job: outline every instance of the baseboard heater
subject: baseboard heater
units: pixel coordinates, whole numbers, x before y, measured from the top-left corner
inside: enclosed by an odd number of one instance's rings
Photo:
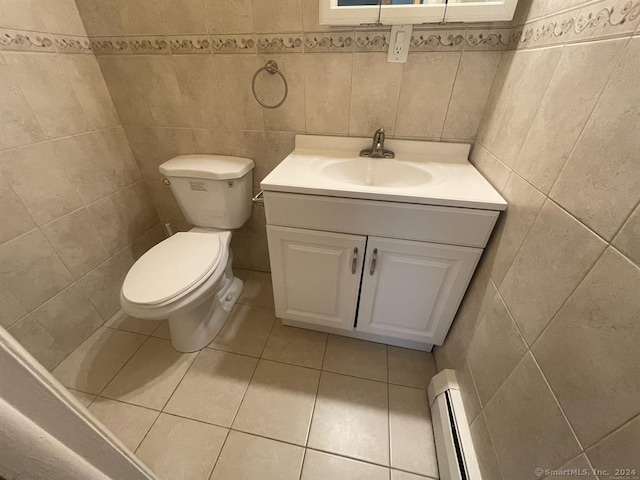
[[[482,479],[463,404],[460,390],[454,370],[443,370],[433,377],[428,388],[428,396],[433,426],[440,480],[478,480]]]

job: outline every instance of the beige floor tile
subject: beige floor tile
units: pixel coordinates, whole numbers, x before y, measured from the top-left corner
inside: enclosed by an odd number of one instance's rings
[[[243,291],[238,301],[240,303],[265,308],[274,309],[274,302],[273,289],[271,281],[271,274],[263,272],[251,271],[248,277],[246,278]]]
[[[163,320],[160,324],[153,332],[151,336],[168,340],[171,340],[169,325],[167,320]]]
[[[210,480],[298,480],[301,471],[304,448],[239,432],[231,431],[218,460]]]
[[[328,335],[325,333],[293,327],[284,326],[281,320],[277,319],[263,353],[261,357],[271,360],[313,368],[320,369],[322,366]]]
[[[389,480],[389,468],[379,466],[361,462],[351,459],[309,449],[307,448],[304,459],[301,480],[329,480],[333,479],[364,480]]]
[[[398,470],[391,469],[391,480],[429,480],[433,478],[440,478],[438,477],[428,477],[417,475],[410,473]],[[496,478],[491,480],[497,480]]]
[[[388,363],[389,383],[406,386],[426,389],[431,379],[436,374],[436,368],[434,359],[431,353],[390,346],[388,348]]]
[[[148,409],[103,398],[98,398],[89,406],[89,411],[101,422],[120,440],[132,451],[135,451],[159,415],[158,411]]]
[[[87,407],[96,399],[96,395],[90,394],[70,389],[69,388],[69,392],[85,407]]]
[[[84,342],[62,362],[54,369],[53,374],[61,383],[67,387],[84,392],[98,394],[116,374],[143,343],[147,337],[132,333],[105,328],[100,328]]]
[[[261,360],[252,379],[237,416],[233,424],[233,428],[238,430],[305,446],[320,375],[319,371],[301,367]]]
[[[323,370],[375,380],[383,381],[387,381],[387,345],[376,343],[340,336],[330,335],[328,340],[323,367]]]
[[[210,473],[223,446],[228,430],[223,428],[191,420],[165,414],[161,415],[136,452],[137,456],[158,475],[161,480],[207,480]]]
[[[266,309],[245,305],[236,305],[229,319],[219,334],[211,343],[209,347],[220,350],[258,357],[261,355],[270,333],[275,319],[275,315],[273,310]]]
[[[145,335],[149,335],[159,328],[159,321],[134,318],[121,311],[119,311],[106,322],[104,326],[111,328]]]
[[[162,409],[194,360],[197,353],[182,354],[174,349],[169,341],[150,337],[147,341],[108,385],[102,392],[102,396],[158,410]]]
[[[399,386],[389,385],[389,424],[391,455],[391,467],[419,474],[437,477],[438,471],[434,437],[427,397],[425,390]]]
[[[230,428],[258,362],[255,358],[208,349],[204,349],[199,354],[191,367],[172,396],[164,410],[165,412],[187,417]]]
[[[383,465],[389,465],[388,397],[387,385],[379,382],[322,372],[308,443],[308,447]]]

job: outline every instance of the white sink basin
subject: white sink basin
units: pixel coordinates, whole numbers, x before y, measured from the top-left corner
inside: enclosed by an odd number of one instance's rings
[[[317,168],[318,172],[334,180],[355,185],[396,188],[419,186],[429,183],[433,180],[432,176],[424,170],[401,162],[389,159],[382,159],[359,158],[355,159],[343,159],[320,163]]]

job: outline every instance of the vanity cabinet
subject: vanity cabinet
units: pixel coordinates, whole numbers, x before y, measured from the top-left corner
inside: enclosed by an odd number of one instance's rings
[[[267,207],[267,229],[276,311],[284,324],[321,330],[376,341],[429,350],[432,346],[443,342],[476,266],[497,216],[497,212],[421,205],[406,205],[384,202],[265,192],[265,203]],[[378,218],[368,218],[367,211],[370,207],[377,212]],[[465,230],[471,225],[475,227],[483,224],[485,228],[474,228],[474,236]],[[396,226],[392,233],[388,229],[392,219]],[[430,239],[458,244],[436,243]],[[401,238],[408,235],[418,240]]]

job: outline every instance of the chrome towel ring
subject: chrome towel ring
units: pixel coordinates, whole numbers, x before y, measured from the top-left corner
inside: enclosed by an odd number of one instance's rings
[[[284,103],[287,98],[288,94],[288,83],[283,73],[279,70],[276,62],[270,59],[264,66],[257,70],[253,76],[252,81],[252,90],[254,97],[259,104],[265,108],[272,109],[278,108]],[[256,90],[256,80],[258,76],[262,71],[266,71],[270,74],[278,74],[282,78],[284,85],[284,95],[281,101],[273,105],[269,105],[263,102],[258,96]]]

